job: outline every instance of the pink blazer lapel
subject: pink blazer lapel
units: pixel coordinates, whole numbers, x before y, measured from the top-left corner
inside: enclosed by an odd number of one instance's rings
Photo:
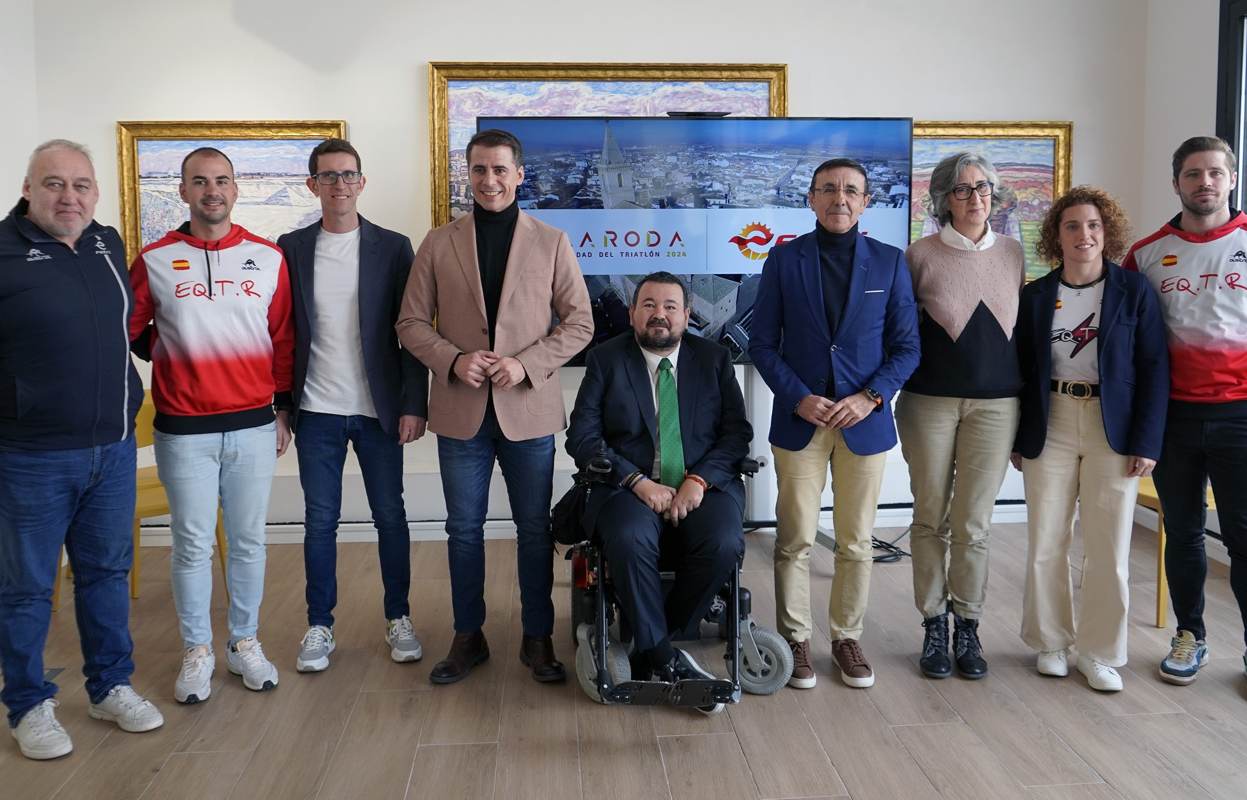
[[[475,305],[482,319],[486,318],[486,313],[475,242],[475,230],[470,214],[455,222],[451,232],[451,243],[464,279],[467,295],[475,300]],[[514,253],[514,245],[511,252]]]

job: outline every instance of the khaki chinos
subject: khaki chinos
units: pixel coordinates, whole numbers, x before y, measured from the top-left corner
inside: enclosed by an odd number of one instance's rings
[[[886,452],[862,457],[850,451],[840,430],[818,427],[806,447],[797,452],[772,446],[778,480],[777,535],[773,559],[777,601],[778,632],[791,642],[809,641],[813,628],[810,595],[809,558],[818,527],[822,494],[830,464],[833,498],[833,524],[836,541],[835,567],[829,604],[829,626],[832,639],[860,639],[867,605],[873,554],[872,539],[877,504],[883,480]]]
[[[955,613],[966,619],[981,619],[989,573],[988,543],[995,500],[1009,465],[1009,459],[1020,417],[1020,401],[1017,397],[983,399],[935,396],[902,391],[897,400],[896,419],[903,455],[909,468],[911,490],[914,500],[914,520],[909,529],[913,567],[914,602],[924,619],[944,615],[950,599]]]

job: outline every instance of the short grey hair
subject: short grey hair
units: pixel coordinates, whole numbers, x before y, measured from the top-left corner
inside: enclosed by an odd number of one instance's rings
[[[84,156],[94,171],[94,163],[88,148],[80,143],[65,139],[51,139],[37,146],[29,157],[26,175],[27,182],[32,179],[34,163],[40,155],[48,150],[63,149],[72,150]]]
[[[971,166],[978,167],[993,186],[991,211],[995,210],[1000,204],[999,192],[1001,187],[997,171],[991,161],[982,155],[970,152],[961,152],[949,156],[940,161],[932,172],[928,189],[930,212],[942,226],[948,224],[952,216],[948,201],[953,189],[964,170]]]

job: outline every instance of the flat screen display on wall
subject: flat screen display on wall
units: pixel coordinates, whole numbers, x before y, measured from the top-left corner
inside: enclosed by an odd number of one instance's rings
[[[692,311],[690,331],[728,345],[737,361],[747,361],[748,329],[758,275],[771,248],[813,230],[815,221],[806,201],[813,170],[827,158],[848,156],[861,162],[869,173],[871,202],[859,224],[863,233],[903,249],[909,238],[912,122],[909,118],[555,117],[479,117],[477,129],[499,128],[517,135],[524,148],[524,180],[517,193],[521,209],[568,233],[594,302],[597,343],[628,329],[627,307],[638,277],[659,269],[682,275],[690,284]]]

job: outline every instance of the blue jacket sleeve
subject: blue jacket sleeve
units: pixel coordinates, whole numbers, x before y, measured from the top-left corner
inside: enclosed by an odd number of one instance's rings
[[[884,334],[885,359],[880,367],[865,384],[883,395],[885,402],[889,402],[894,394],[901,388],[918,366],[921,352],[917,326],[917,317],[910,273],[903,256],[898,254],[886,311]]]
[[[784,299],[780,273],[782,268],[777,248],[772,248],[764,264],[754,305],[750,333],[749,355],[761,376],[776,397],[778,409],[792,411],[801,400],[813,393],[784,359],[781,353],[784,333]]]
[[[407,349],[396,343],[400,350],[401,395],[400,414],[428,418],[428,371],[426,366],[417,359]],[[410,239],[404,236],[402,245],[397,256],[398,264],[395,272],[392,290],[394,319],[397,320],[414,258],[414,252]]]
[[[1143,279],[1137,281],[1141,289],[1134,352],[1135,389],[1136,395],[1130,427],[1128,446],[1130,454],[1155,460],[1159,458],[1162,446],[1170,386],[1170,369],[1166,330],[1157,294],[1150,283]]]

